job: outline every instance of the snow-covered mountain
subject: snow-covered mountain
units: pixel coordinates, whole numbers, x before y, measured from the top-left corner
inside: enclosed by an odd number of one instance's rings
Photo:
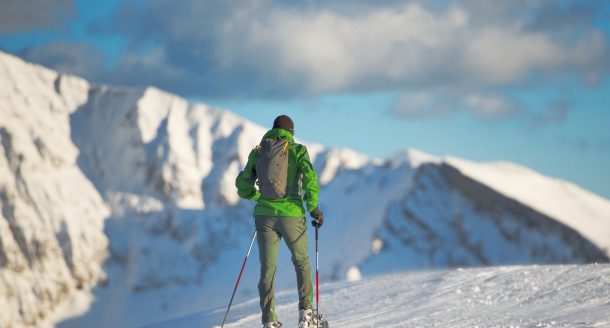
[[[88,290],[105,277],[102,266],[107,254],[108,241],[103,231],[104,220],[109,212],[101,196],[77,164],[78,149],[71,141],[69,115],[77,110],[87,99],[89,84],[82,79],[68,76],[62,77],[58,73],[39,67],[29,65],[16,58],[0,53],[0,303],[0,327],[32,325],[47,317],[52,310],[79,290]]]
[[[267,130],[231,113],[191,102],[154,88],[130,89],[92,85],[76,77],[63,75],[0,52],[0,134],[2,150],[0,154],[0,202],[2,209],[0,224],[0,328],[58,322],[60,327],[104,326],[132,327],[225,304],[253,231],[252,204],[238,199],[233,180],[245,163],[249,152]],[[343,280],[412,268],[493,265],[498,264],[607,262],[610,255],[610,202],[568,182],[546,177],[518,165],[507,163],[475,163],[453,158],[438,158],[411,149],[386,160],[372,159],[352,151],[307,144],[322,185],[320,206],[327,218],[320,236],[322,280]],[[294,276],[287,250],[281,249],[276,289],[294,288]],[[256,294],[257,253],[254,249],[238,298],[253,298]]]
[[[366,273],[385,271],[392,258],[400,258],[404,260],[394,264],[398,269],[426,267],[471,266],[502,264],[592,262],[606,262],[608,258],[607,250],[610,239],[606,231],[607,217],[607,201],[593,196],[580,198],[582,191],[567,183],[543,177],[527,169],[507,163],[481,164],[450,158],[438,164],[425,164],[420,167],[413,178],[414,186],[397,201],[388,206],[382,227],[377,232],[377,237],[387,246],[378,256],[374,256],[361,265]],[[497,190],[475,177],[485,171],[519,186],[516,190],[508,188],[504,193],[499,185]],[[560,211],[539,205],[538,198],[561,200],[566,202],[550,205],[559,208],[567,204],[567,208]],[[600,204],[599,212],[589,217],[584,213]],[[556,212],[556,216],[550,216],[546,210]],[[538,191],[547,193],[537,198]]]

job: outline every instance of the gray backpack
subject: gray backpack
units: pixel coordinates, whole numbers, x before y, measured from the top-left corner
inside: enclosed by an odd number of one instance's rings
[[[262,196],[267,199],[277,199],[285,197],[287,193],[288,157],[288,140],[282,139],[273,140],[271,139],[265,139],[260,142],[259,155],[256,162],[256,168],[259,190]]]

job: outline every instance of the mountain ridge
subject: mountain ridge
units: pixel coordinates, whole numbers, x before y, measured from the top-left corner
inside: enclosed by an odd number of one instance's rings
[[[45,237],[57,244],[63,259],[71,260],[70,249],[81,249],[90,262],[94,273],[80,289],[93,295],[83,314],[58,323],[61,328],[97,325],[136,326],[224,303],[234,276],[225,272],[238,263],[253,231],[251,203],[238,199],[233,180],[246,161],[248,154],[267,130],[234,114],[186,100],[156,88],[126,89],[109,86],[91,86],[87,81],[24,62],[0,52],[0,73],[3,77],[0,135],[5,156],[0,156],[2,175],[17,179],[19,156],[9,150],[19,146],[36,155],[36,166],[52,168],[66,164],[73,173],[66,181],[48,183],[42,178],[31,179],[32,188],[67,188],[64,196],[49,204],[39,199],[31,205],[69,217],[78,207],[73,203],[92,204],[80,222],[65,221],[65,230],[46,223],[40,226],[52,232]],[[550,198],[560,195],[568,214],[586,206],[591,223],[599,221],[592,229],[571,218],[540,213],[550,205],[535,197],[523,200],[513,198],[516,189],[501,178],[510,175],[502,165],[480,164],[453,158],[438,158],[416,150],[406,150],[389,159],[373,159],[348,149],[334,149],[306,143],[321,183],[320,206],[328,218],[321,235],[321,277],[327,281],[403,270],[416,267],[526,263],[583,263],[597,260],[607,262],[609,253],[602,242],[608,233],[607,199],[592,201],[591,194],[568,186],[564,194],[551,180],[529,169],[522,169],[525,182],[531,179],[551,192]],[[10,321],[1,325],[25,326],[40,322],[75,293],[75,286],[48,304],[30,305],[37,316],[19,314],[20,297],[34,298],[34,290],[3,298]],[[37,241],[32,240],[19,247],[7,248],[6,240],[14,239],[16,226],[25,231],[35,230],[36,225],[23,225],[8,214],[15,201],[9,197],[1,197],[4,220],[0,220],[0,260],[16,258]],[[292,288],[294,279],[289,258],[280,251],[277,289]],[[255,297],[256,273],[244,274],[244,288],[238,298]],[[0,291],[8,289],[6,282],[25,277],[0,265]],[[24,195],[23,189],[8,182],[0,184],[0,194]],[[83,228],[92,222],[85,235],[98,242],[92,244],[87,238],[80,244],[77,235],[60,231]],[[535,222],[546,222],[541,229],[530,227],[516,213],[525,213]],[[484,191],[474,196],[468,191],[473,186]],[[572,194],[588,201],[576,202],[565,195]],[[38,113],[54,113],[42,121]],[[36,170],[23,166],[23,175]],[[54,177],[55,168],[46,173]],[[72,243],[61,242],[68,236]]]

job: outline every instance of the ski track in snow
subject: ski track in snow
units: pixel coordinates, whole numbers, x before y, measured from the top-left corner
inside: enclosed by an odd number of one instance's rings
[[[610,327],[610,265],[589,265],[533,266],[515,266],[411,272],[366,279],[357,282],[325,284],[321,285],[320,312],[326,316],[332,328],[345,327],[550,327]],[[151,325],[144,328],[220,327],[226,308],[219,308]],[[260,312],[257,298],[232,306],[225,328],[260,327]],[[296,327],[297,317],[297,292],[286,291],[276,294],[276,310],[285,328]]]

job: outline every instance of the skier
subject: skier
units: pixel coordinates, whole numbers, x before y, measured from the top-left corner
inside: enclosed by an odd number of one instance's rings
[[[306,147],[293,141],[294,125],[292,119],[284,114],[274,120],[272,129],[265,134],[260,144],[250,152],[246,166],[235,179],[239,197],[257,202],[254,210],[255,224],[258,237],[260,268],[259,293],[263,328],[277,328],[282,326],[275,311],[274,290],[274,282],[279,244],[282,237],[292,255],[292,260],[296,273],[299,298],[299,328],[315,327],[319,317],[314,312],[312,304],[313,295],[312,278],[307,246],[307,225],[305,216],[304,201],[311,217],[313,226],[321,227],[324,221],[324,215],[318,207],[318,199],[319,187],[317,181],[317,175],[312,166]]]

